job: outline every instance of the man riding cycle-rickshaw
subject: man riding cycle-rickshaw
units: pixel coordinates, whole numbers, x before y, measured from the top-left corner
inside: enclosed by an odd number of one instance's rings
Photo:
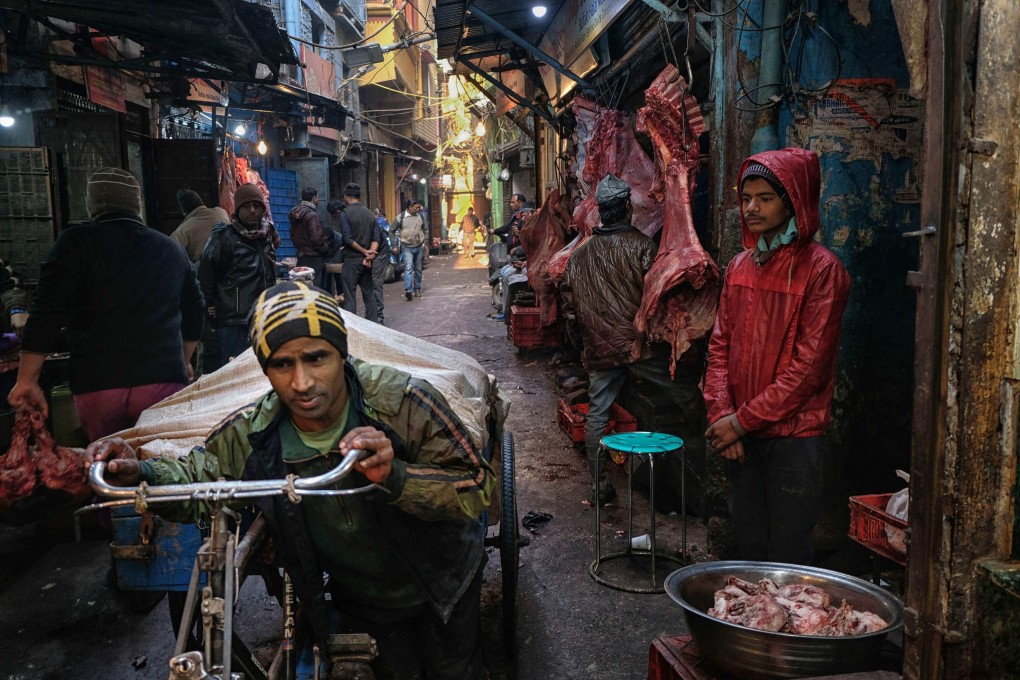
[[[119,438],[93,443],[86,458],[105,463],[105,480],[122,487],[143,484],[137,498],[146,498],[146,485],[181,490],[187,502],[153,505],[156,513],[174,521],[190,521],[254,501],[268,528],[277,561],[293,585],[309,635],[318,650],[329,650],[333,634],[368,634],[379,654],[370,665],[379,678],[475,678],[481,675],[480,596],[488,508],[497,507],[503,515],[498,543],[512,574],[504,568],[504,632],[510,640],[515,622],[512,612],[517,562],[516,508],[513,502],[513,441],[501,429],[507,408],[490,377],[468,369],[443,390],[403,369],[400,359],[372,363],[353,357],[373,354],[349,345],[348,328],[333,297],[301,283],[283,283],[264,292],[251,312],[250,337],[255,355],[273,390],[226,419],[184,457],[166,456],[139,462],[132,447]],[[205,659],[211,673],[230,666],[230,632],[221,629],[213,635],[226,641],[225,660]],[[499,475],[488,450],[502,443]],[[261,496],[248,482],[276,485]],[[327,486],[315,491],[307,486],[311,478]],[[174,661],[185,666],[192,662],[179,655]]]

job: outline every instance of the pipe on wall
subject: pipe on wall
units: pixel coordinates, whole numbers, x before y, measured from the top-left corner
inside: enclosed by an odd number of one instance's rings
[[[780,96],[783,90],[782,81],[783,60],[782,37],[782,25],[786,17],[786,3],[764,0],[762,14],[761,48],[759,67],[758,88],[752,99],[759,101],[765,101],[775,96]],[[762,124],[756,131],[751,142],[752,154],[779,148],[779,125],[778,104],[767,110],[762,119]]]

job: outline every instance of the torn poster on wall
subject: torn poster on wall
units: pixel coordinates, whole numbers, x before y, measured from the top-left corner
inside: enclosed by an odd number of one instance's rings
[[[921,100],[911,97],[906,89],[896,89],[893,79],[847,79],[838,81],[828,89],[825,95],[809,104],[807,116],[796,118],[790,131],[793,144],[813,150],[820,154],[838,153],[844,162],[863,160],[874,162],[880,169],[885,155],[893,159],[906,158],[916,161],[920,153],[923,116]]]

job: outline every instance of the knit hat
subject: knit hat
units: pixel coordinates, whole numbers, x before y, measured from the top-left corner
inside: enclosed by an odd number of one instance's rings
[[[345,196],[360,197],[360,186],[356,183],[349,183],[344,187],[343,193]]]
[[[619,199],[628,198],[631,194],[631,188],[626,182],[609,172],[597,185],[595,197],[598,204],[604,204]]]
[[[776,175],[768,167],[761,163],[752,161],[748,165],[740,179],[741,190],[745,182],[750,178],[757,177],[765,180],[773,189],[780,198],[791,215],[796,214],[792,202],[786,189]]]
[[[301,282],[284,282],[276,285],[264,291],[257,300],[249,316],[250,342],[263,369],[274,352],[285,343],[293,339],[303,337],[321,338],[336,347],[342,357],[347,358],[347,330],[336,300],[323,290]]]
[[[94,219],[108,213],[129,213],[137,216],[141,215],[141,192],[139,184],[132,174],[122,169],[111,167],[106,167],[97,171],[89,178],[86,194],[86,206],[89,216]]]
[[[257,185],[249,183],[241,186],[237,189],[234,195],[235,212],[242,206],[247,203],[255,201],[262,203],[268,210],[264,195]]]
[[[187,215],[198,207],[204,206],[204,203],[198,193],[189,189],[180,189],[176,196],[178,204],[183,214]]]

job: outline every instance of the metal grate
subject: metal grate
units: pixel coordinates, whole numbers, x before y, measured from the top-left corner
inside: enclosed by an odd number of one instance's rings
[[[0,255],[22,275],[26,283],[38,282],[41,263],[45,258],[53,242],[53,213],[50,186],[50,169],[46,148],[12,148],[0,148]]]

